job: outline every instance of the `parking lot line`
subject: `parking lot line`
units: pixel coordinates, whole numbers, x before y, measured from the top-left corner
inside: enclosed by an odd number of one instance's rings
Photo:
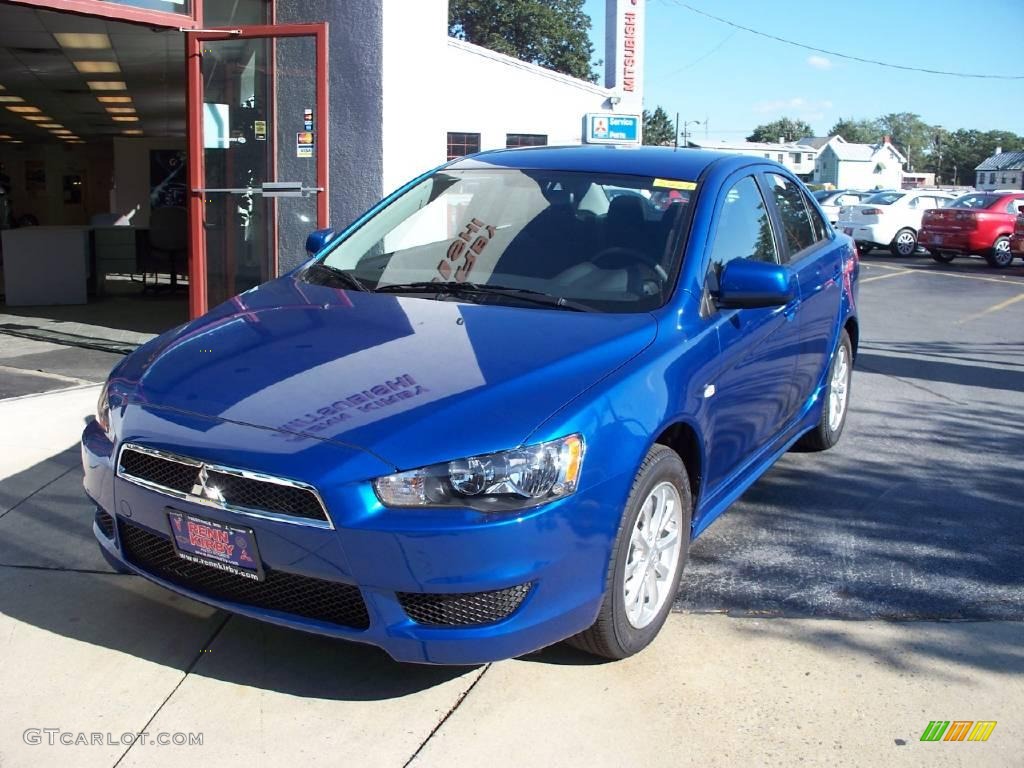
[[[957,324],[962,324],[982,317],[1006,308],[1020,301],[1024,300],[1024,293],[1021,293],[1016,296],[993,305],[982,311],[968,316],[957,321]]]
[[[872,282],[908,274],[918,271],[919,270],[908,269],[904,269],[901,271],[865,278],[860,280],[861,284]]]

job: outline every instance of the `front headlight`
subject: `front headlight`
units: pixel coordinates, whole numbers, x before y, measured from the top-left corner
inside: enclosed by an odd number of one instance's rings
[[[103,385],[100,391],[96,409],[96,420],[106,434],[110,432],[110,417],[109,388],[109,378]]]
[[[391,507],[468,507],[481,511],[512,511],[532,507],[571,494],[576,490],[583,460],[584,444],[581,435],[572,435],[556,440],[501,452],[433,465],[376,479],[373,486],[382,503]]]

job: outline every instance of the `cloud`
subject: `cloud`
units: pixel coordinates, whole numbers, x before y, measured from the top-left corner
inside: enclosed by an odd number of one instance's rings
[[[755,113],[774,113],[789,110],[801,110],[808,106],[807,102],[801,96],[788,99],[782,99],[758,102],[752,108]]]
[[[807,59],[807,64],[816,69],[823,70],[827,70],[832,67],[832,63],[828,58],[817,55],[810,55]]]

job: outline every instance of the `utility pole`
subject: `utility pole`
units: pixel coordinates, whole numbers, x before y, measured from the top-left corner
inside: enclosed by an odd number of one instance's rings
[[[674,131],[674,148],[678,150],[679,144],[679,112],[677,112],[675,116]]]

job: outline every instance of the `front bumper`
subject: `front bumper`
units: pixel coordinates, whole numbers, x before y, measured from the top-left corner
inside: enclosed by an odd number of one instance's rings
[[[389,510],[381,508],[366,481],[323,492],[329,510],[345,509],[344,514],[332,514],[334,529],[313,528],[241,516],[167,496],[115,477],[115,448],[95,423],[86,428],[82,445],[86,492],[98,506],[95,536],[106,557],[117,567],[127,569],[173,591],[227,611],[297,629],[377,645],[399,661],[447,664],[474,664],[522,655],[573,635],[592,624],[600,607],[612,544],[631,478],[617,475],[560,501],[511,517],[464,516],[451,510]],[[252,528],[268,580],[238,584],[238,575],[189,571],[195,566],[173,556],[167,507],[218,521]],[[509,607],[508,616],[493,618]]]

